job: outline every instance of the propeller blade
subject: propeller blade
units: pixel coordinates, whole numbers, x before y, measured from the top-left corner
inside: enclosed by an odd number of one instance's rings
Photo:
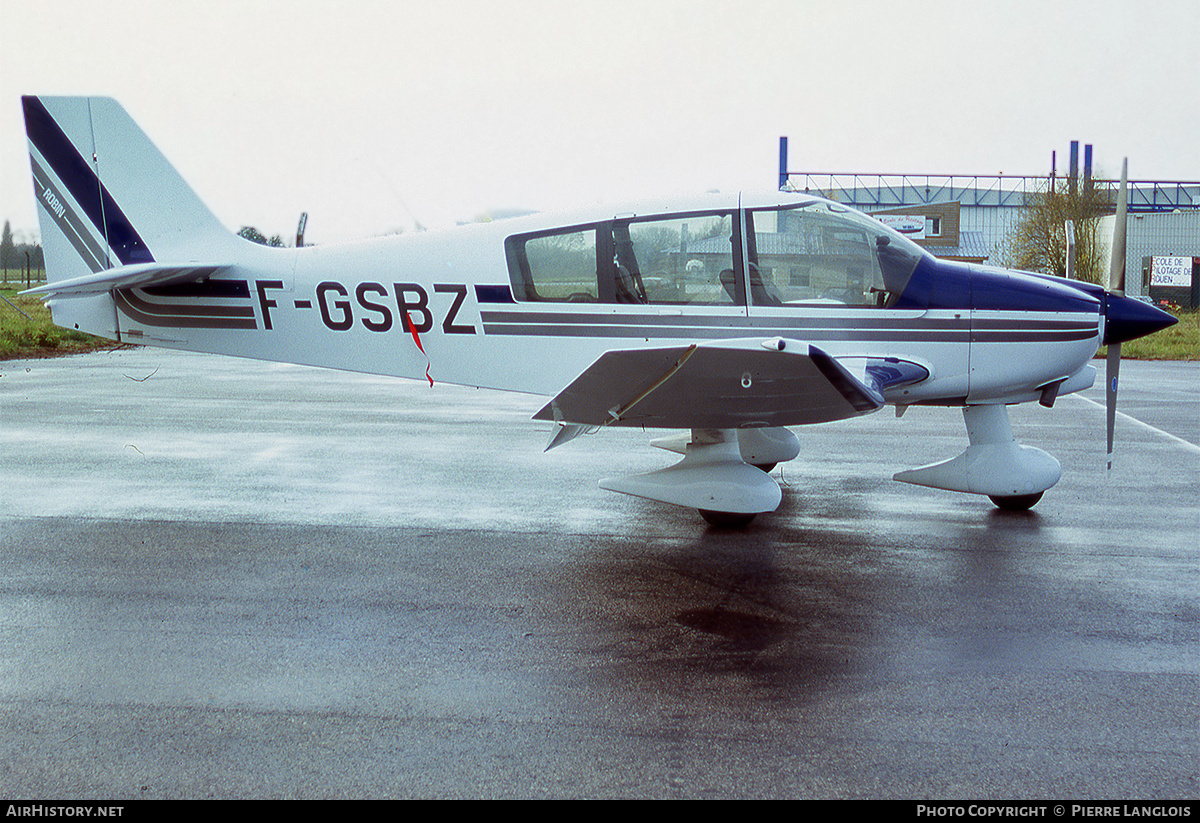
[[[1107,427],[1107,470],[1111,472],[1113,457],[1116,408],[1118,381],[1120,362],[1120,343],[1114,343],[1107,346],[1106,359],[1106,405]]]
[[[1108,290],[1112,294],[1123,296],[1125,287],[1127,214],[1128,210],[1127,179],[1128,160],[1124,157],[1123,161],[1112,244]],[[1106,355],[1106,414],[1107,436],[1107,471],[1111,472],[1114,446],[1114,435],[1121,348],[1118,341],[1108,345]],[[1108,304],[1115,301],[1106,299],[1106,318]]]
[[[1123,293],[1125,288],[1125,278],[1126,238],[1128,203],[1127,184],[1127,172],[1128,162],[1126,157],[1123,162],[1118,198],[1112,245],[1108,290],[1119,293]]]

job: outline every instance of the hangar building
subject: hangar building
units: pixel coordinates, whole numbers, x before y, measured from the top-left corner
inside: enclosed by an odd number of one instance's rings
[[[1021,217],[1023,207],[1048,186],[1091,185],[1111,193],[1111,201],[1115,203],[1119,180],[1091,179],[1089,145],[1082,182],[1076,170],[1065,176],[1043,176],[847,173],[787,171],[787,138],[781,138],[779,186],[807,192],[850,205],[904,230],[907,235],[939,257],[978,263],[1000,264],[1001,249]],[[1129,218],[1127,239],[1126,290],[1131,295],[1150,296],[1155,258],[1174,258],[1174,295],[1185,299],[1171,301],[1196,307],[1195,290],[1200,271],[1193,273],[1192,296],[1186,295],[1178,271],[1180,258],[1191,257],[1200,262],[1200,181],[1132,181],[1128,185]],[[1101,245],[1109,247],[1115,217],[1101,219]],[[1072,170],[1076,169],[1077,144],[1072,145]]]

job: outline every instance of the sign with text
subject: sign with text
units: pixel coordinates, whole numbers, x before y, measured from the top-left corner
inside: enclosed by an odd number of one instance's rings
[[[920,215],[910,216],[900,215],[878,214],[873,216],[885,225],[912,239],[924,239],[926,235],[926,218]]]
[[[1185,257],[1171,256],[1153,256],[1151,266],[1150,285],[1154,287],[1168,287],[1189,288],[1192,284],[1193,258],[1189,256]]]

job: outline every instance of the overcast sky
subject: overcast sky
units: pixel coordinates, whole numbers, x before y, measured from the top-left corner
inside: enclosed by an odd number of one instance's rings
[[[36,217],[19,100],[21,94],[90,94],[117,97],[225,223],[292,237],[300,211],[309,212],[308,238],[316,243],[452,223],[500,208],[550,209],[664,192],[775,188],[779,136],[789,136],[791,170],[983,174],[1046,174],[1055,149],[1064,168],[1071,139],[1094,144],[1097,169],[1113,177],[1128,154],[1131,178],[1200,180],[1200,4],[1192,0],[1017,0],[1013,2],[911,2],[904,0],[436,0],[0,0],[0,216],[22,232],[36,229]]]

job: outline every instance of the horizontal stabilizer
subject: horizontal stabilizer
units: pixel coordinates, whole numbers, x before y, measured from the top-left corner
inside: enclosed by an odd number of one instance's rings
[[[875,411],[883,405],[883,398],[821,349],[794,340],[768,346],[758,338],[679,347],[611,351],[604,354],[535,415],[536,419],[596,426],[613,425],[665,428],[717,428],[774,427],[834,421]]]
[[[41,295],[53,298],[74,297],[85,297],[108,293],[113,290],[159,286],[167,286],[199,281],[231,269],[231,265],[207,264],[178,264],[145,263],[107,269],[95,273],[53,283],[21,292],[26,295]]]

